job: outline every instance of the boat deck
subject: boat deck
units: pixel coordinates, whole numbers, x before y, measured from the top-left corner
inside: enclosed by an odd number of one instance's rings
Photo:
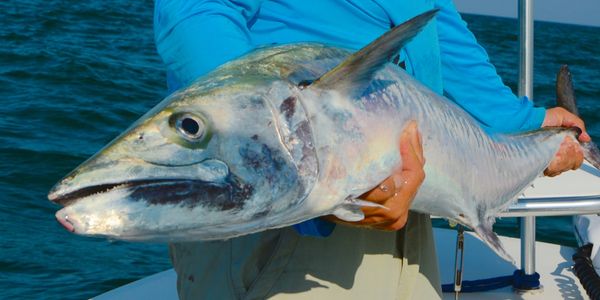
[[[522,294],[515,291],[510,287],[479,293],[461,293],[458,299],[542,299],[546,300],[563,299],[589,299],[579,281],[571,269],[573,263],[571,258],[575,251],[573,248],[549,243],[536,242],[536,271],[540,274],[541,290]],[[519,267],[500,258],[487,246],[471,232],[465,232],[465,247],[463,275],[463,280],[475,280],[510,275]],[[434,232],[436,240],[442,283],[452,283],[454,278],[454,263],[456,236],[456,231],[447,229],[435,229]],[[518,265],[520,259],[520,240],[516,238],[500,237],[507,251],[512,254]],[[444,299],[454,299],[454,293],[444,293]],[[439,249],[452,249],[448,251],[439,251]]]
[[[536,247],[537,251],[536,268],[541,277],[543,289],[537,292],[522,294],[516,293],[510,287],[481,293],[461,293],[459,299],[542,299],[546,300],[561,299],[589,299],[571,269],[572,264],[571,257],[575,249],[559,245],[537,242]],[[501,259],[480,240],[470,232],[465,232],[465,239],[464,280],[471,280],[510,275],[518,267]],[[139,280],[96,297],[97,300],[120,299],[159,299],[164,300],[177,299],[176,286],[176,273],[171,269]],[[438,251],[442,283],[453,283],[454,251],[456,240],[456,230],[435,228],[434,232],[438,249],[451,249],[447,251]],[[515,260],[520,261],[520,239],[505,237],[500,237],[508,252],[512,254]],[[454,293],[444,293],[444,299],[454,299]]]

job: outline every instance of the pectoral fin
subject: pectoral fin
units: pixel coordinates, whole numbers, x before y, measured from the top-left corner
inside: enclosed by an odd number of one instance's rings
[[[364,214],[360,208],[363,207],[375,207],[384,209],[388,210],[390,209],[380,204],[374,202],[366,201],[351,197],[348,197],[339,207],[334,210],[333,214],[340,219],[350,222],[354,222],[359,221],[364,219]]]
[[[364,219],[364,214],[360,209],[360,207],[356,206],[346,205],[342,205],[337,208],[333,211],[333,215],[342,220],[349,222],[355,222],[360,221]]]

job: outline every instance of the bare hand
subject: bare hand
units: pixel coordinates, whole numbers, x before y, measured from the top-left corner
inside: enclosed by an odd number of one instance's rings
[[[571,138],[567,136],[560,147],[560,148],[548,167],[544,172],[544,175],[552,177],[560,174],[565,171],[578,169],[584,161],[583,153],[579,144]],[[591,138],[587,132],[583,120],[561,107],[547,109],[545,118],[542,127],[576,127],[582,130],[582,132],[579,137],[579,141],[583,142],[587,142],[591,141]]]
[[[420,186],[426,177],[423,168],[425,162],[420,135],[417,128],[416,122],[412,121],[407,125],[402,134],[400,140],[400,152],[402,160],[402,168],[395,171],[393,175],[389,177],[378,186],[360,197],[362,199],[380,204],[388,208],[386,209],[375,207],[363,207],[362,210],[366,218],[358,222],[348,222],[338,219],[333,216],[327,216],[326,219],[337,223],[341,223],[379,229],[396,231],[404,227],[407,221],[409,208]]]

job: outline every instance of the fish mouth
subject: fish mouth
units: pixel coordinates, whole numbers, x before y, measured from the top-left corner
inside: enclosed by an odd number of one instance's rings
[[[172,204],[184,205],[192,207],[201,202],[209,201],[208,205],[220,207],[222,209],[230,209],[238,206],[238,204],[250,197],[253,191],[252,186],[243,184],[233,176],[229,176],[221,182],[211,182],[195,179],[153,179],[133,180],[124,182],[110,183],[89,186],[64,194],[60,194],[60,191],[53,191],[47,196],[51,201],[66,207],[81,199],[92,196],[106,193],[117,190],[122,190],[127,192],[127,198],[133,201],[146,201],[149,205]]]
[[[117,188],[121,188],[125,189],[130,188],[163,183],[180,181],[182,180],[164,179],[154,179],[152,180],[137,180],[115,183],[109,183],[84,187],[74,191],[65,194],[61,194],[60,191],[56,190],[51,191],[48,195],[48,199],[53,202],[63,206],[67,206],[76,200],[97,194],[102,194]]]
[[[159,224],[150,219],[146,219],[148,215],[154,216],[175,209],[180,212],[189,209],[190,213],[196,209],[216,211],[234,211],[243,209],[248,199],[254,195],[252,186],[241,182],[237,177],[229,176],[223,182],[210,182],[194,179],[167,179],[137,180],[125,182],[95,185],[82,188],[72,192],[61,194],[56,193],[52,194],[51,201],[66,206],[55,213],[56,220],[69,232],[82,235],[111,237],[119,239],[136,240],[149,240],[146,226]],[[140,223],[136,220],[141,217],[146,220]],[[159,232],[158,237],[165,233]]]

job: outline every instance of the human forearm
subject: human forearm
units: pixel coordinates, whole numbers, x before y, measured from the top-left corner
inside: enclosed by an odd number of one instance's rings
[[[436,5],[440,10],[437,19],[437,26],[440,42],[440,48],[444,89],[446,95],[477,119],[480,123],[493,131],[506,132],[524,131],[539,128],[543,121],[546,111],[542,108],[534,107],[531,101],[524,98],[518,99],[508,87],[504,85],[495,68],[489,61],[489,57],[483,48],[477,42],[475,38],[459,15],[451,0],[436,0]]]

